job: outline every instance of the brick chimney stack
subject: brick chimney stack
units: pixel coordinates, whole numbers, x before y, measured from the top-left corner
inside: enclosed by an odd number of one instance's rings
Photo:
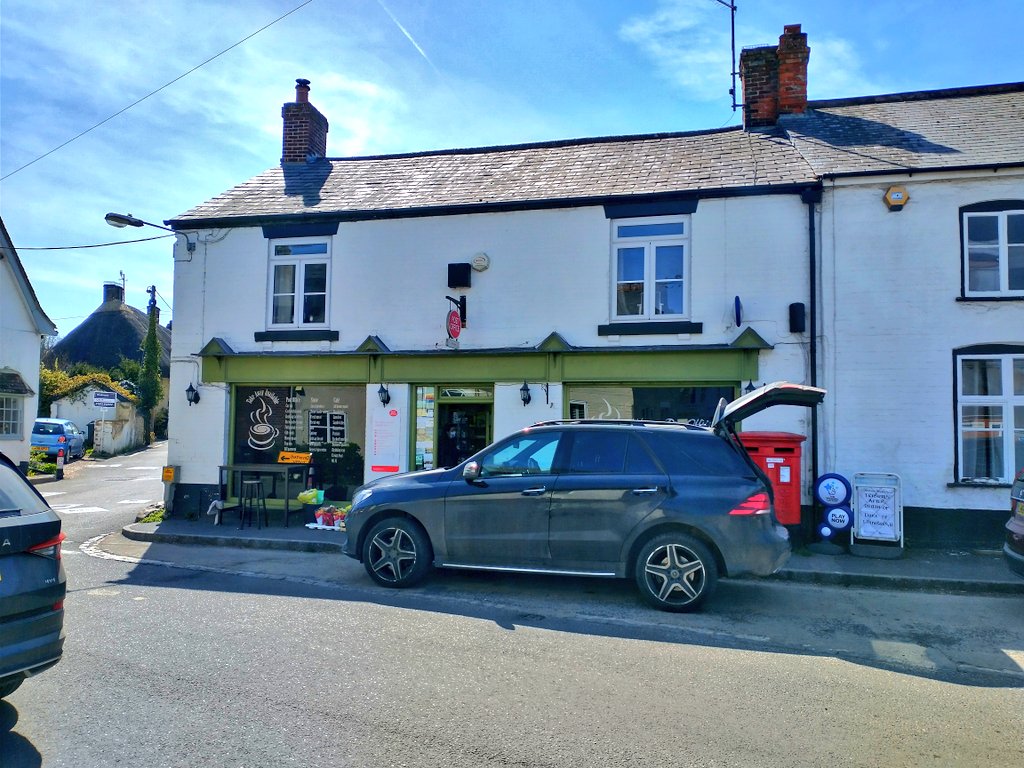
[[[778,47],[768,46],[745,49],[741,52],[739,71],[742,83],[744,111],[744,128],[770,126],[776,124],[779,114],[799,114],[807,109],[807,68],[810,50],[807,44],[807,35],[801,32],[801,25],[785,25]]]
[[[326,157],[326,143],[329,126],[327,119],[309,102],[309,80],[297,78],[295,102],[284,104],[282,108],[283,130],[283,147],[282,164],[291,163],[305,163],[312,160]]]

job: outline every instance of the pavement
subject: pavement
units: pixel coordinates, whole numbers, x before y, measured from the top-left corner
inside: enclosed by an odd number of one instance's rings
[[[341,554],[345,533],[341,531],[308,529],[296,518],[288,528],[271,518],[272,526],[239,529],[229,516],[222,525],[215,525],[211,516],[202,515],[198,520],[169,518],[159,523],[131,523],[118,532],[90,543],[91,548],[109,556],[156,561],[187,567],[212,568],[224,562],[226,547],[249,573],[314,580],[317,574],[330,571],[344,580],[344,573],[359,574],[362,566]],[[880,589],[991,595],[1024,595],[1024,580],[1008,570],[1000,550],[954,550],[904,549],[898,558],[855,555],[836,545],[821,547],[798,548],[782,570],[770,578],[786,582]],[[345,563],[341,573],[337,572],[339,559]]]

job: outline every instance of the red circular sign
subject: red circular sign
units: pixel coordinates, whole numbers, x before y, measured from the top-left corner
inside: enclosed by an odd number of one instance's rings
[[[459,312],[455,310],[451,310],[448,314],[447,319],[447,328],[448,336],[453,339],[457,339],[461,332],[462,326]]]

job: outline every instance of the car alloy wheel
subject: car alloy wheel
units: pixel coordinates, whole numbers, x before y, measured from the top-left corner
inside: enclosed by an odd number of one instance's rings
[[[655,537],[642,548],[637,558],[635,576],[642,598],[653,606],[666,611],[683,612],[696,610],[713,591],[717,581],[717,565],[706,546],[684,533],[668,533]]]
[[[419,524],[406,518],[387,518],[373,527],[365,540],[363,562],[368,573],[378,584],[397,588],[413,586],[424,578],[429,569],[432,555],[429,540]]]

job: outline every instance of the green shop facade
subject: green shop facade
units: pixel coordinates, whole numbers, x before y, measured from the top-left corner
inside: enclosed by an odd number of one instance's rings
[[[276,463],[282,450],[312,453],[308,484],[324,490],[326,499],[343,503],[362,482],[385,474],[453,465],[514,430],[545,419],[638,418],[709,424],[719,399],[737,397],[744,383],[759,380],[759,354],[772,348],[753,329],[747,328],[732,343],[717,345],[623,346],[599,348],[575,347],[555,332],[534,348],[418,351],[391,351],[380,338],[371,336],[352,352],[235,352],[223,339],[212,338],[199,353],[203,382],[223,385],[230,393],[223,444],[226,465]],[[219,484],[178,484],[174,503],[178,514],[196,514],[221,494]],[[270,505],[282,504],[274,488]]]

